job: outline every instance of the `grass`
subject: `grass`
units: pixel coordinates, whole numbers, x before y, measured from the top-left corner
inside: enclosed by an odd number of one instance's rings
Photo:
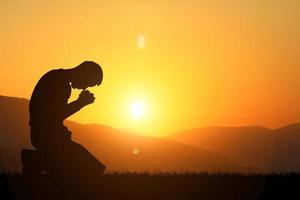
[[[189,199],[206,199],[213,200],[218,199],[227,200],[238,199],[245,200],[268,199],[288,199],[293,196],[293,199],[300,199],[299,189],[300,181],[300,175],[298,172],[286,173],[258,174],[221,173],[223,172],[215,173],[210,172],[194,173],[183,172],[179,173],[174,172],[166,173],[157,172],[153,173],[144,172],[142,173],[116,172],[111,172],[100,177],[93,181],[85,180],[87,184],[80,184],[79,179],[72,187],[52,181],[49,177],[45,175],[37,177],[25,177],[19,174],[4,174],[0,175],[0,187],[1,194],[0,199],[96,199],[127,200],[131,199],[148,200],[158,200],[162,199],[166,200]]]

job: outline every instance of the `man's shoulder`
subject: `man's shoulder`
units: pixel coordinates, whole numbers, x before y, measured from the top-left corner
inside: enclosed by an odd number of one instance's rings
[[[43,81],[55,79],[59,80],[63,80],[64,78],[64,70],[62,69],[55,69],[51,70],[46,73],[42,76],[40,80]]]
[[[67,78],[63,72],[65,71],[62,69],[55,69],[50,71],[49,71],[41,77],[37,84],[36,85],[34,91],[39,90],[45,90],[46,87],[47,89],[47,91],[50,92],[50,90],[66,90],[67,87],[69,87],[68,84]]]
[[[68,78],[65,73],[63,69],[54,69],[50,71],[49,71],[41,77],[35,87],[31,97],[31,101],[34,100],[38,99],[38,101],[42,101],[40,100],[43,99],[47,102],[49,97],[50,97],[54,100],[58,100],[62,98],[69,98],[71,91],[71,87],[69,83]]]
[[[54,75],[55,74],[63,74],[64,70],[60,68],[61,69],[53,69],[45,73],[44,76]]]

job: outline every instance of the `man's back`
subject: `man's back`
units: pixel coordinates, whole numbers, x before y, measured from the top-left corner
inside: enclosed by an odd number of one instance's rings
[[[37,139],[35,138],[39,137],[39,139],[44,138],[48,138],[55,134],[60,132],[56,130],[63,128],[63,120],[61,112],[64,111],[71,93],[71,88],[68,82],[62,69],[52,70],[47,73],[40,79],[35,87],[30,100],[29,110],[30,112],[30,123],[31,129],[32,143],[36,143]]]

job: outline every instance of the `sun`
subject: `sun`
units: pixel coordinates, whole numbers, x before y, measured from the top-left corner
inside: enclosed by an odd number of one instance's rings
[[[131,115],[136,119],[140,119],[140,118],[144,117],[145,113],[145,106],[144,102],[140,101],[135,101],[131,103],[130,108]]]

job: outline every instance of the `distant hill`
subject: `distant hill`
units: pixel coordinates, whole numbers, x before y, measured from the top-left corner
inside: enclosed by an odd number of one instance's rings
[[[294,123],[296,124],[291,124],[286,126],[279,129],[276,129],[272,132],[274,132],[274,148],[273,167],[281,169],[296,169],[300,170],[300,123]]]
[[[285,171],[296,170],[300,170],[300,124],[294,124],[278,129],[270,129],[260,126],[236,127],[210,127],[186,130],[173,134],[167,138],[172,141],[177,141],[197,147],[207,149],[211,151],[220,152],[224,153],[228,157],[241,164],[265,170]]]
[[[144,136],[123,131],[110,127],[102,125],[84,125],[66,120],[66,124],[73,133],[73,139],[87,147],[95,156],[107,166],[109,171],[166,171],[185,170],[189,171],[220,170],[225,170],[236,171],[246,169],[241,167],[222,154],[184,144],[174,141],[169,141],[164,139]],[[0,166],[2,170],[19,171],[21,167],[19,154],[22,148],[32,148],[30,144],[30,137],[28,123],[29,118],[28,109],[28,100],[19,98],[0,96]]]

